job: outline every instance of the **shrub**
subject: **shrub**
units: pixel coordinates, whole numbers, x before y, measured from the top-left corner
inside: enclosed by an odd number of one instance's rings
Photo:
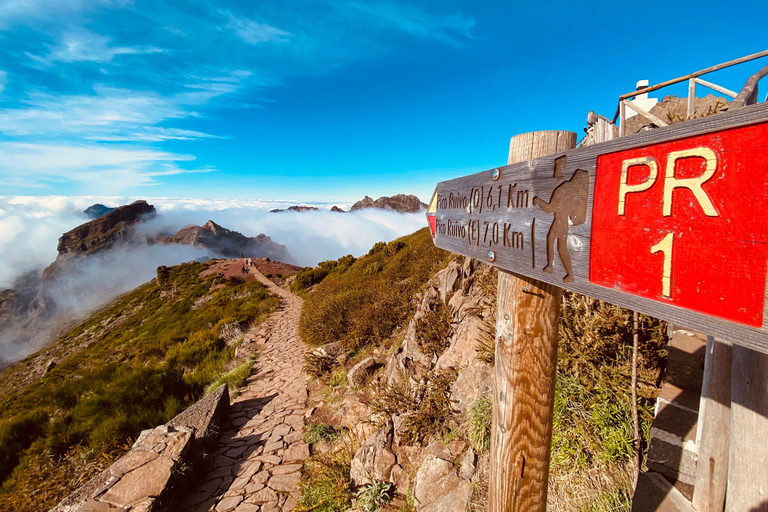
[[[491,318],[491,319],[484,321],[481,327],[481,333],[475,348],[477,359],[493,367],[495,360],[496,324],[495,318]]]
[[[391,499],[391,495],[394,491],[392,483],[373,479],[371,483],[361,487],[356,493],[354,502],[357,507],[368,512],[376,512],[381,508],[387,505]]]
[[[395,254],[406,246],[405,242],[401,240],[395,240],[387,244],[387,253],[391,256]]]
[[[406,375],[401,374],[399,379],[390,384],[380,383],[372,396],[363,400],[375,412],[381,412],[391,415],[400,415],[404,417],[403,426],[403,440],[405,444],[423,443],[431,438],[442,438],[451,433],[455,426],[455,415],[450,402],[450,385],[456,380],[457,372],[453,370],[438,372],[432,372],[426,375],[422,381],[414,385]]]
[[[367,256],[371,256],[385,251],[387,250],[387,244],[384,242],[376,242],[372,247],[367,254]]]
[[[328,269],[320,267],[317,268],[305,267],[296,276],[290,286],[291,291],[296,292],[307,289],[321,282],[330,272]]]
[[[366,266],[363,272],[363,276],[371,276],[383,270],[383,267],[381,263],[377,261],[375,261]]]
[[[304,372],[318,379],[324,379],[329,374],[330,374],[337,365],[335,359],[329,356],[319,355],[312,352],[307,352],[304,357]]]
[[[437,355],[439,357],[449,345],[449,337],[451,333],[451,317],[449,308],[441,301],[438,301],[422,318],[416,321],[415,329],[416,339],[417,343],[424,354],[431,356]]]

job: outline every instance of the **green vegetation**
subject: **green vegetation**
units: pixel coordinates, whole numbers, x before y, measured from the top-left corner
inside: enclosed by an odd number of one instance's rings
[[[246,380],[250,376],[253,365],[257,358],[249,357],[242,363],[231,370],[219,374],[207,388],[205,394],[207,395],[214,391],[221,385],[226,383],[230,390],[236,390],[244,385]]]
[[[452,256],[448,252],[435,248],[428,229],[424,228],[414,233],[389,243],[380,242],[374,245],[367,255],[350,262],[350,257],[342,258],[306,299],[300,322],[300,331],[303,338],[309,345],[318,346],[338,340],[347,352],[354,353],[366,346],[376,346],[389,337],[397,327],[405,323],[411,311],[411,300],[435,272],[447,264]],[[322,265],[313,271],[324,269]]]
[[[354,454],[350,446],[344,445],[341,449],[321,455],[311,457],[305,464],[302,473],[302,479],[300,483],[300,497],[299,502],[295,510],[299,512],[342,512],[348,510],[352,505],[353,498],[350,475],[351,461]]]
[[[331,425],[323,423],[316,424],[309,424],[305,426],[305,440],[308,444],[313,445],[325,441],[330,441],[338,437],[341,432]]]
[[[388,504],[394,491],[394,487],[392,483],[378,480],[374,480],[369,484],[363,486],[356,492],[354,503],[358,508],[367,512],[376,512],[381,508]]]
[[[492,397],[485,397],[477,400],[470,406],[467,427],[467,436],[470,443],[477,453],[482,453],[487,451],[490,446],[490,438],[492,419]]]
[[[290,286],[291,291],[295,293],[309,288],[320,282],[332,273],[344,273],[357,259],[351,255],[347,255],[337,260],[332,260],[319,263],[318,267],[314,268],[308,267],[303,268],[298,274]]]
[[[415,326],[416,340],[420,349],[423,353],[432,357],[435,355],[440,356],[449,344],[449,337],[451,333],[451,316],[449,307],[445,305],[442,301],[438,301],[435,305],[426,312],[423,317],[417,320]]]
[[[635,453],[631,422],[633,405],[630,390],[632,330],[632,311],[566,291],[561,312],[552,450],[550,506],[557,510],[576,511],[629,510]],[[413,315],[429,278],[455,257],[435,248],[426,229],[394,242],[375,244],[366,256],[360,258],[340,272],[329,272],[307,295],[299,328],[306,342],[316,346],[338,341],[349,355],[359,355],[364,350],[384,344],[393,348],[403,339],[404,327]],[[360,396],[373,413],[396,414],[404,419],[399,434],[404,443],[425,445],[434,439],[449,441],[461,434],[487,462],[492,411],[491,397],[476,400],[464,418],[457,414],[450,400],[450,387],[455,380],[456,373],[428,371],[419,382],[402,375],[392,381],[373,379],[373,387]],[[638,404],[642,436],[647,442],[657,388],[654,384],[666,352],[666,323],[641,315]],[[347,510],[351,499],[348,470],[334,473],[329,467],[339,469],[324,458],[303,474],[302,509]],[[466,309],[468,315],[482,319],[476,350],[478,359],[492,366],[494,362],[497,271],[482,265],[473,272],[471,285],[480,290],[478,303]],[[421,351],[432,357],[443,353],[455,319],[443,303],[436,303],[415,322],[416,340]],[[337,398],[343,366],[334,358],[306,358],[307,371],[326,384],[326,405]],[[476,502],[482,502],[487,491],[487,474],[479,470],[473,484],[477,489]],[[317,497],[335,485],[341,494],[341,502]]]
[[[0,493],[0,505],[13,504],[12,510],[37,510],[52,506],[71,490],[70,486],[97,470],[89,464],[109,454],[120,455],[141,430],[164,423],[202,396],[206,388],[215,381],[235,383],[247,376],[244,366],[231,371],[229,367],[242,326],[264,319],[279,303],[259,282],[223,281],[223,287],[211,290],[213,276],[202,280],[197,275],[208,266],[197,262],[169,268],[161,284],[152,281],[125,295],[58,340],[54,350],[73,352],[49,373],[19,392],[0,391],[0,479],[4,480]],[[30,473],[45,467],[45,460],[57,461],[52,468],[57,474],[40,475],[43,481],[59,482],[60,488],[47,491],[47,502],[37,501],[32,509],[16,505],[24,502],[20,495],[34,495],[37,491]],[[87,474],[61,475],[84,467]],[[27,365],[35,356],[31,356],[18,365]]]
[[[632,311],[578,294],[565,292],[561,311],[559,352],[554,414],[551,464],[552,492],[567,510],[629,510],[635,459],[631,390]],[[666,355],[666,323],[640,314],[638,365],[638,410],[641,426],[642,443],[648,442],[657,388],[654,384],[663,359]]]
[[[405,444],[424,444],[432,439],[442,439],[451,435],[456,429],[458,419],[451,405],[450,398],[450,385],[456,380],[456,370],[449,369],[439,372],[430,372],[416,385],[404,374],[390,385],[385,382],[380,382],[371,397],[364,400],[373,412],[404,416],[402,437]]]

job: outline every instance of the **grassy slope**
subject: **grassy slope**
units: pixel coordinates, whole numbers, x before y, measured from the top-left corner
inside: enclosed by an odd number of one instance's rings
[[[211,290],[213,276],[203,281],[197,277],[207,264],[191,263],[173,267],[162,283],[152,281],[123,296],[60,338],[48,352],[71,354],[44,377],[21,389],[6,380],[0,391],[0,479],[4,480],[0,493],[0,510],[37,510],[51,507],[75,487],[78,479],[84,479],[106,465],[124,450],[141,430],[162,424],[202,396],[207,386],[225,371],[235,349],[227,343],[238,327],[262,319],[277,307],[279,300],[269,295],[259,282],[226,281],[217,289]],[[31,356],[3,374],[17,375],[36,358]]]
[[[377,243],[366,256],[359,258],[349,265],[349,256],[339,260],[340,264],[325,263],[311,273],[326,268],[331,268],[327,275],[306,298],[300,322],[300,331],[305,342],[315,346],[337,341],[349,352],[355,352],[364,346],[377,345],[392,334],[395,328],[406,321],[412,309],[412,300],[432,275],[446,265],[452,257],[448,252],[435,248],[428,230],[424,228],[411,235],[403,237],[388,244]]]
[[[559,510],[628,510],[632,483],[631,476],[635,454],[632,444],[630,375],[632,313],[628,310],[576,294],[566,293],[561,315],[557,389],[552,448],[550,504]],[[316,269],[306,269],[304,284],[318,283],[307,296],[301,322],[302,336],[312,346],[339,340],[349,353],[379,344],[392,334],[395,326],[405,324],[417,305],[413,299],[434,272],[443,267],[453,256],[434,248],[428,230],[424,229],[389,245],[401,248],[394,253],[378,243],[368,255],[353,262],[326,262]],[[306,470],[301,509],[343,510],[350,501],[348,474],[343,472],[344,457],[338,455],[311,461]],[[666,350],[665,323],[641,315],[639,408],[642,432],[647,442],[654,400],[658,391],[653,385]],[[462,432],[474,446],[484,446],[490,423],[490,403],[479,402],[467,418],[459,418],[466,426]],[[492,350],[478,353],[480,360],[492,363]],[[493,285],[496,276],[494,270],[487,279]],[[480,481],[478,487],[480,494],[488,491]],[[472,502],[481,504],[484,498],[480,495]]]

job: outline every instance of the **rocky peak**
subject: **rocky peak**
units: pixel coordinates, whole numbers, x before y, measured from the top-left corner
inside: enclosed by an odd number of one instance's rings
[[[112,248],[115,244],[129,240],[133,233],[132,227],[139,222],[154,217],[157,213],[154,207],[142,199],[128,205],[119,207],[113,211],[75,228],[65,233],[60,237],[57,249],[60,254],[88,254]]]
[[[172,243],[204,247],[212,250],[226,257],[237,257],[242,254],[249,257],[266,257],[292,264],[293,259],[284,245],[274,243],[268,235],[260,234],[256,237],[247,237],[239,232],[227,229],[209,220],[202,226],[190,225],[183,228],[171,239]]]
[[[397,194],[391,197],[383,196],[375,200],[366,195],[363,200],[357,202],[351,207],[351,211],[367,208],[377,208],[395,211],[402,213],[413,213],[421,211],[427,208],[427,205],[421,202],[418,197],[414,195]]]

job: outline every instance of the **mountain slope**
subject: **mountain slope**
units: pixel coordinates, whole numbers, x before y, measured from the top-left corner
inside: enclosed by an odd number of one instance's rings
[[[52,505],[69,493],[79,480],[89,477],[100,461],[111,460],[121,453],[140,430],[163,423],[201,396],[207,385],[229,368],[244,327],[263,320],[279,303],[259,282],[198,276],[210,266],[202,263],[191,263],[158,270],[158,278],[119,298],[58,339],[54,344],[5,370],[0,381],[0,479],[4,480],[0,494],[0,510],[38,510]],[[45,465],[48,460],[58,461],[55,465]],[[47,474],[39,475],[40,468],[46,468]]]

